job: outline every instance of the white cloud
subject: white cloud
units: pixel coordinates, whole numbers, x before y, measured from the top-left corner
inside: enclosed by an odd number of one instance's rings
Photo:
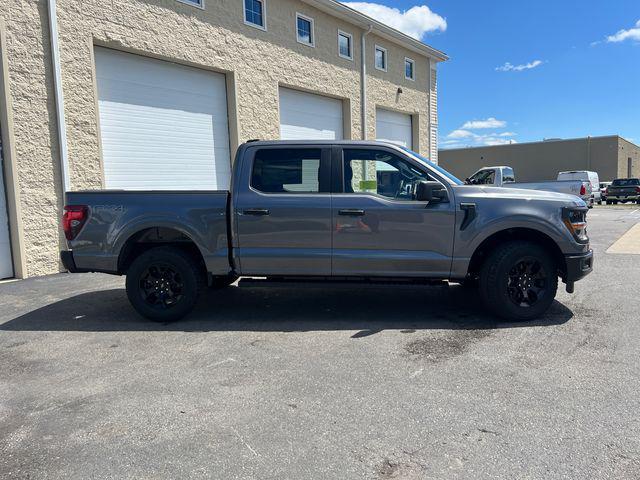
[[[454,130],[445,138],[440,141],[440,145],[444,148],[458,148],[482,146],[489,146],[511,144],[518,142],[513,138],[517,135],[515,132],[495,132],[484,134],[478,134],[463,130]]]
[[[628,39],[640,42],[640,20],[638,20],[633,28],[625,30],[623,29],[612,35],[606,37],[606,41],[610,43],[615,43],[622,42]]]
[[[472,137],[475,135],[473,133],[467,130],[459,129],[453,131],[447,135],[447,138],[456,139],[458,139]]]
[[[447,27],[447,23],[445,19],[439,15],[431,11],[428,6],[424,5],[416,6],[404,11],[376,3],[362,2],[344,2],[344,5],[359,11],[418,40],[422,39],[426,33],[440,31],[445,31]]]
[[[544,63],[540,60],[535,60],[526,64],[514,65],[509,62],[507,62],[503,65],[499,67],[496,67],[495,71],[501,71],[505,72],[510,71],[522,71],[532,69],[538,67]]]
[[[468,121],[464,123],[461,129],[492,129],[501,128],[505,127],[507,123],[505,121],[499,120],[493,117],[490,117],[484,120],[478,120]]]

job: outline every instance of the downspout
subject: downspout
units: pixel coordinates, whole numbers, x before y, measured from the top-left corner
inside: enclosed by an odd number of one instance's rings
[[[366,53],[366,36],[373,30],[373,26],[369,25],[367,30],[362,34],[361,41],[361,114],[362,136],[362,140],[367,140],[368,135],[367,130],[367,83],[366,76],[367,72],[366,65],[367,58]]]
[[[58,140],[59,146],[62,194],[64,203],[64,195],[69,189],[69,183],[68,154],[67,149],[66,126],[64,112],[64,100],[62,88],[60,61],[58,42],[58,29],[56,7],[56,0],[48,0],[48,14],[53,72],[53,81],[54,85]]]

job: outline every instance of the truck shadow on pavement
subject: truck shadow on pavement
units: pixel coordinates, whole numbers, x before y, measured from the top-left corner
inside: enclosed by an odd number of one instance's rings
[[[244,288],[230,287],[224,290],[205,292],[194,312],[181,321],[169,323],[155,323],[139,317],[129,304],[124,289],[113,289],[84,293],[58,301],[5,321],[0,327],[0,331],[186,331],[260,331],[290,332],[340,330],[358,330],[353,338],[365,337],[385,330],[457,329],[471,330],[560,325],[574,317],[572,311],[556,300],[545,316],[533,321],[511,323],[495,317],[485,311],[476,292],[457,285],[394,288],[376,287],[344,289],[331,287],[315,288]]]

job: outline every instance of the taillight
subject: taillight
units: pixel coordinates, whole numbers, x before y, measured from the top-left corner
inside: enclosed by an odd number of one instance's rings
[[[67,240],[73,240],[79,233],[88,218],[88,207],[85,205],[69,205],[64,207],[64,212],[62,222],[62,226]]]
[[[580,191],[580,195],[582,196],[586,194],[586,188],[584,184],[582,184],[581,187]]]
[[[640,194],[640,186],[636,186],[636,193]]]
[[[609,189],[607,186],[605,189],[605,194],[608,195],[609,193]]]

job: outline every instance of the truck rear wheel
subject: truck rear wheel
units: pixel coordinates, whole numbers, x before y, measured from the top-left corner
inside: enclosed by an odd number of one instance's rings
[[[485,306],[491,311],[497,315],[508,320],[525,321],[534,319],[545,313],[552,303],[556,295],[558,282],[557,266],[553,257],[544,249],[538,245],[527,241],[513,241],[498,246],[487,259],[483,265],[480,274],[480,293]]]
[[[195,306],[200,292],[205,282],[205,275],[203,269],[192,255],[178,248],[166,247],[157,247],[145,252],[135,259],[128,270],[126,280],[126,288],[128,299],[137,312],[148,319],[159,322],[168,322],[177,320],[188,314]]]

